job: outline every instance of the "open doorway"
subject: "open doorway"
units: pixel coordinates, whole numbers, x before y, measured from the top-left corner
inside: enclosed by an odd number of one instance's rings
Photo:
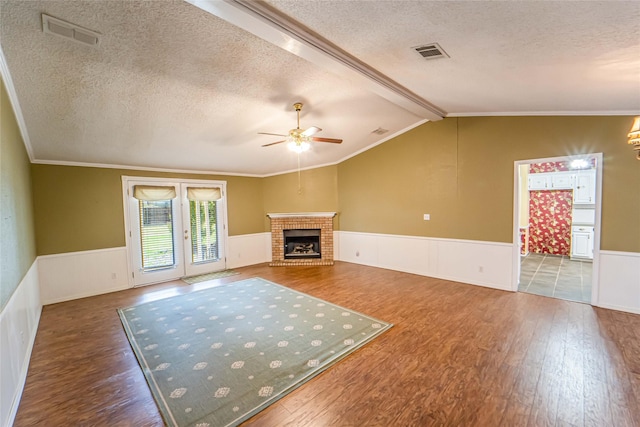
[[[515,163],[514,198],[514,275],[513,290],[562,299],[597,305],[598,286],[597,277],[599,249],[602,154],[587,154],[583,155],[520,161]]]

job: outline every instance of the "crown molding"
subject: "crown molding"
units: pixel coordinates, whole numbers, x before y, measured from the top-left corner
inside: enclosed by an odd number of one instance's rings
[[[18,126],[29,159],[33,164],[34,158],[33,151],[28,133],[27,128],[15,88],[2,47],[0,45],[0,74],[4,82],[8,95]]]

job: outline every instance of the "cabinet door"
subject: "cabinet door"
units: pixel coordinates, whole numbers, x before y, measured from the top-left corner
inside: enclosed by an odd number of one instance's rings
[[[579,232],[577,231],[572,233],[572,256],[588,258],[592,257],[591,241],[589,232]]]
[[[575,204],[595,204],[595,170],[578,172],[575,179],[574,200]]]
[[[529,187],[528,185],[529,190],[544,190],[548,189],[549,185],[550,178],[549,174],[543,173],[537,173],[535,174],[530,174],[528,178],[529,182]]]
[[[551,189],[573,189],[573,174],[569,173],[555,173],[551,175]]]

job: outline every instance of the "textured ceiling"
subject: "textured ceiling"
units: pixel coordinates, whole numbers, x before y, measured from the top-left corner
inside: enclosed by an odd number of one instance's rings
[[[0,42],[24,121],[32,158],[36,162],[94,164],[264,175],[296,169],[297,157],[282,144],[266,148],[260,146],[278,139],[257,132],[285,133],[296,124],[293,102],[304,101],[300,127],[318,126],[324,129],[318,136],[345,139],[341,145],[315,143],[311,151],[300,156],[303,167],[334,163],[424,121],[425,117],[376,92],[360,82],[293,49],[286,50],[254,34],[253,27],[241,28],[190,3],[179,1],[0,1]],[[632,114],[640,111],[640,2],[523,2],[323,1],[270,1],[271,6],[451,115],[526,114]],[[101,33],[100,45],[93,48],[42,32],[41,12]],[[427,61],[409,48],[437,41],[451,57]],[[382,136],[371,133],[379,127],[390,130]]]

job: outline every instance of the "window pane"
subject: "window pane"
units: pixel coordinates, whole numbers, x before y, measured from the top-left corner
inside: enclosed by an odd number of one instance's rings
[[[217,210],[215,201],[190,201],[191,245],[192,243],[192,263],[204,262],[219,259],[218,249]]]
[[[142,266],[144,270],[148,270],[171,267],[175,266],[172,212],[172,200],[160,201],[148,201],[140,200],[139,203],[142,257]]]

